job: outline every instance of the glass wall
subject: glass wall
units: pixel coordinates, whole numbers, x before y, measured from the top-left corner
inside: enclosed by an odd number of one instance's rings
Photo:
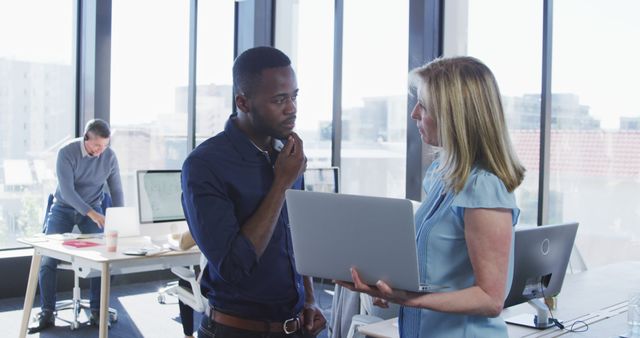
[[[640,54],[636,41],[640,28],[633,16],[640,6],[632,1],[563,0],[554,2],[549,222],[580,221],[577,243],[589,267],[640,257],[640,202],[635,193],[640,184],[640,111],[634,97],[639,68],[634,66]],[[344,0],[341,120],[332,122],[334,50],[334,1],[281,0],[276,2],[275,44],[289,55],[297,72],[299,88],[297,130],[305,141],[310,168],[331,165],[331,123],[342,123],[341,153],[342,192],[395,197],[405,196],[407,104],[408,0]],[[76,1],[26,0],[0,4],[0,249],[16,247],[15,238],[41,231],[45,199],[56,188],[55,161],[58,148],[75,136],[75,71]],[[110,121],[113,128],[112,146],[120,161],[127,205],[135,205],[135,170],[179,168],[187,154],[187,94],[189,62],[189,1],[112,0]],[[522,211],[520,224],[536,224],[539,176],[542,33],[542,3],[538,1],[470,0],[461,12],[465,26],[454,39],[464,39],[462,54],[478,57],[494,71],[502,91],[509,128],[517,153],[527,169],[525,183],[515,192]],[[234,51],[233,21],[235,1],[200,0],[198,4],[196,143],[220,131],[233,108],[231,70]]]
[[[468,0],[468,16],[467,55],[480,59],[493,71],[501,91],[507,122],[512,140],[518,156],[527,170],[524,182],[516,191],[517,202],[522,211],[519,224],[537,224],[540,136],[541,65],[542,45],[542,2],[535,0],[518,1],[502,0]],[[550,198],[552,204],[559,197],[552,191]],[[496,13],[505,13],[505,15],[496,15]]]
[[[284,0],[276,2],[276,20],[275,47],[280,49],[291,58],[293,67],[296,71],[298,86],[300,90],[297,103],[298,112],[296,122],[296,131],[304,141],[305,153],[308,159],[308,167],[327,167],[331,165],[333,77],[334,31],[334,1],[312,1]]]
[[[408,0],[388,0],[372,2],[367,0],[344,0],[344,12],[342,106],[342,136],[341,163],[343,192],[392,197],[405,197],[407,96],[409,4]]]
[[[47,196],[55,192],[56,184],[55,164],[58,148],[75,137],[75,1],[26,0],[22,1],[0,2],[0,249],[17,247],[16,238],[41,232]]]
[[[638,192],[640,188],[640,106],[638,99],[636,79],[640,78],[640,68],[636,66],[640,53],[640,45],[636,42],[640,33],[637,15],[640,11],[640,3],[634,1],[614,0],[605,2],[592,0],[566,0],[554,2],[553,43],[552,110],[550,192],[557,197],[550,204],[550,222],[577,220],[580,224],[576,242],[589,268],[622,260],[640,260],[640,200]]]
[[[141,169],[169,169],[180,168],[186,156],[187,148],[187,99],[189,40],[189,1],[176,1],[160,2],[152,0],[142,0],[134,1],[114,0],[112,4],[111,106],[112,146],[118,156],[125,195],[125,205],[136,205],[135,171]]]
[[[199,0],[198,5],[197,36],[196,99],[196,145],[224,129],[224,125],[234,108],[232,89],[232,68],[234,57],[234,0]],[[187,87],[183,87],[180,97],[180,106],[187,106]]]

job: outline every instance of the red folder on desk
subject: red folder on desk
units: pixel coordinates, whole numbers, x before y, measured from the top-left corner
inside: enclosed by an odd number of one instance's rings
[[[72,239],[74,240],[67,240],[62,243],[63,245],[67,246],[71,246],[77,248],[83,248],[101,245],[98,243],[87,241]]]

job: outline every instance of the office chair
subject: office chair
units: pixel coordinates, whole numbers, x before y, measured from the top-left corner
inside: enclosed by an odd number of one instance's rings
[[[175,267],[171,268],[171,272],[183,280],[187,281],[191,285],[191,290],[185,288],[179,285],[177,281],[168,282],[166,285],[158,290],[157,301],[161,304],[166,304],[166,297],[171,296],[175,297],[193,309],[194,311],[203,313],[208,312],[208,300],[200,291],[200,285],[198,281],[198,275],[192,265],[188,267]]]
[[[353,316],[349,330],[347,334],[347,338],[363,338],[367,336],[359,332],[359,327],[389,319],[398,316],[399,308],[399,304],[389,303],[389,308],[381,308],[373,306],[373,298],[366,294],[360,293],[360,313]]]
[[[172,272],[181,279],[188,282],[191,287],[191,291],[179,285],[177,281],[167,283],[166,286],[158,290],[158,303],[165,304],[167,295],[176,297],[195,311],[204,313],[208,311],[208,300],[200,291],[199,277],[193,265],[188,267],[177,267],[171,268]],[[187,231],[179,235],[178,243],[170,243],[177,250],[188,250],[197,245],[188,231]],[[200,265],[203,268],[206,264],[206,259],[201,254]]]
[[[200,292],[200,285],[198,281],[198,277],[193,266],[188,267],[175,267],[171,269],[172,273],[189,283],[191,287],[191,290],[178,285],[177,282],[168,283],[166,287],[159,290],[158,301],[163,304],[165,303],[165,296],[166,294],[174,296],[197,312],[205,313],[209,311],[207,298]]]
[[[159,289],[157,299],[160,304],[166,304],[166,296],[173,296],[178,298],[196,311],[200,312],[204,312],[204,307],[199,298],[195,296],[192,292],[179,286],[177,281],[173,281],[168,283],[163,287]],[[198,275],[197,275],[193,266],[186,267],[175,267],[170,270],[181,279],[188,282],[193,290],[199,290]],[[179,237],[172,236],[169,245],[176,250],[188,250],[195,246],[196,244],[188,230],[178,235]],[[206,262],[201,255],[201,268]],[[181,300],[180,293],[184,297],[186,301]]]
[[[82,299],[79,283],[80,276],[71,263],[67,262],[59,261],[57,268],[61,270],[66,270],[73,271],[74,277],[74,286],[72,290],[72,299],[56,301],[54,315],[58,319],[69,324],[72,331],[79,328],[81,323],[78,319],[80,313],[82,309],[90,310],[90,303],[88,299]],[[46,232],[48,216],[55,196],[51,193],[48,197],[43,224],[43,232]],[[103,197],[102,208],[104,210],[112,205],[110,195],[105,193]],[[117,310],[109,307],[109,322],[117,322],[118,316]],[[73,310],[72,315],[72,319],[70,320],[58,316],[58,312],[65,310]]]
[[[172,273],[179,277],[179,281],[167,283],[166,286],[158,290],[158,301],[161,305],[166,303],[166,296],[170,295],[178,298],[179,302],[180,318],[185,336],[192,336],[194,332],[194,312],[202,313],[209,315],[208,299],[202,294],[199,282],[199,274],[197,274],[193,265],[186,267],[175,267],[171,269]],[[170,245],[178,250],[188,250],[195,246],[195,242],[188,231],[180,234],[179,241],[177,244],[170,240]],[[202,254],[199,262],[201,267],[206,266],[206,260]]]

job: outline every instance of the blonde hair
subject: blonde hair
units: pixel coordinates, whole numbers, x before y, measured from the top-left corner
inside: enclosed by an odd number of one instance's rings
[[[500,93],[494,76],[488,67],[473,57],[453,57],[437,59],[411,71],[410,75],[412,84],[417,90],[418,97],[425,100],[427,112],[434,117],[437,125],[440,150],[440,162],[439,167],[448,188],[456,192],[461,191],[472,169],[476,165],[495,174],[505,185],[509,193],[519,186],[523,179],[525,170],[519,161],[513,149],[506,125]]]

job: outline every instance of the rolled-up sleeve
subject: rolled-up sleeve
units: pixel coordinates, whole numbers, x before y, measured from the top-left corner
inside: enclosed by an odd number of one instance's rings
[[[257,262],[257,257],[253,244],[240,232],[240,225],[234,213],[234,205],[225,190],[224,184],[216,175],[211,167],[204,161],[196,157],[189,157],[183,165],[182,172],[183,207],[189,228],[195,241],[217,274],[225,281],[233,284],[250,275]]]

